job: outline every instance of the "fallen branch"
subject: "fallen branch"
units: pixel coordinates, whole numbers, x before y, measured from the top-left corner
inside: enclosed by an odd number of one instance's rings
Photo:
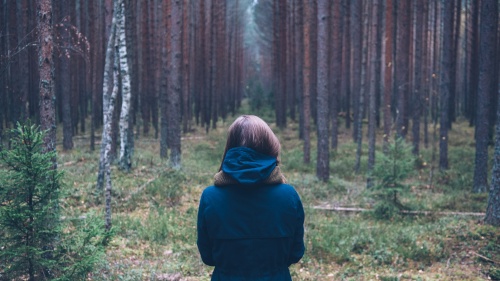
[[[491,262],[496,264],[500,264],[500,262],[493,260],[477,253],[473,251],[471,251],[471,253],[486,261]]]
[[[443,212],[423,211],[410,211],[404,210],[400,213],[411,215],[432,215],[455,216],[469,216],[484,217],[486,213],[468,212],[447,212],[441,211]],[[340,212],[362,212],[371,211],[371,209],[359,208],[332,207],[326,206],[313,206],[312,209],[331,211]]]

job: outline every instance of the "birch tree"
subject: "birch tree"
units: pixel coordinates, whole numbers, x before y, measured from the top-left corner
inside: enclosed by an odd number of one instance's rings
[[[106,165],[109,165],[109,153],[111,149],[111,128],[112,116],[114,109],[115,98],[111,98],[114,93],[111,92],[114,88],[112,72],[114,64],[114,57],[115,53],[114,50],[116,27],[115,17],[113,17],[110,35],[107,44],[104,76],[103,91],[103,115],[104,127],[102,133],[99,168],[97,182],[97,189],[100,190],[103,188]],[[109,142],[109,150],[107,150],[108,146]]]
[[[120,155],[119,160],[121,168],[126,171],[129,171],[131,167],[132,148],[131,141],[132,134],[129,133],[130,125],[129,119],[130,117],[131,95],[129,68],[127,58],[127,50],[125,28],[125,5],[123,0],[118,0],[116,15],[117,51],[116,55],[119,58],[121,82],[122,104],[119,124],[120,132]]]

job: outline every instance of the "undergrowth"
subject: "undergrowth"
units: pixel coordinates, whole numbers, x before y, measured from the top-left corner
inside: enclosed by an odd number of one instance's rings
[[[331,176],[327,183],[319,181],[315,178],[316,140],[312,133],[311,164],[303,164],[302,142],[298,139],[298,124],[291,121],[286,129],[273,128],[282,142],[281,165],[288,182],[296,188],[304,203],[306,215],[306,254],[299,264],[291,266],[292,280],[486,280],[500,275],[500,230],[481,224],[482,217],[427,215],[399,215],[387,220],[375,220],[368,212],[354,213],[335,212],[313,208],[322,205],[372,209],[376,203],[366,190],[366,152],[362,158],[362,174],[355,174],[354,167],[356,146],[350,138],[350,133],[341,132],[338,150],[332,151],[330,160]],[[182,169],[172,171],[168,166],[168,160],[159,159],[159,140],[142,136],[136,142],[133,170],[127,174],[114,167],[112,171],[113,183],[113,224],[117,232],[107,252],[107,264],[90,275],[91,280],[167,280],[179,273],[184,280],[209,280],[212,268],[202,264],[196,246],[196,218],[199,198],[203,189],[212,183],[214,174],[218,171],[225,143],[227,125],[231,123],[232,119],[218,122],[218,128],[207,133],[203,128],[195,127],[182,138]],[[474,152],[470,145],[473,134],[466,124],[456,124],[449,137],[456,138],[450,147],[449,154],[451,167],[445,174],[432,169],[431,154],[432,146],[421,148],[420,163],[404,182],[408,191],[399,195],[400,202],[413,210],[426,211],[484,212],[486,205],[486,195],[471,195]],[[71,189],[71,196],[66,198],[66,212],[74,216],[92,210],[102,210],[102,200],[96,196],[95,183],[98,155],[82,145],[72,151],[59,153],[60,168],[65,170],[67,186]]]

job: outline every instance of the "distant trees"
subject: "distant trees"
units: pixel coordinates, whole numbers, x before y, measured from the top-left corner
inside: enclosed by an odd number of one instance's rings
[[[363,121],[368,118],[369,146],[375,147],[374,127],[380,127],[382,118],[384,130],[383,142],[385,148],[392,133],[405,138],[410,131],[414,154],[419,155],[421,140],[427,148],[429,141],[428,133],[430,121],[439,129],[439,137],[434,140],[439,146],[439,166],[442,171],[448,169],[448,131],[458,115],[466,116],[481,134],[476,136],[478,146],[486,147],[491,137],[493,117],[491,113],[496,109],[496,94],[498,83],[492,83],[484,93],[489,99],[476,94],[481,79],[479,57],[480,50],[479,38],[487,40],[492,48],[498,48],[498,39],[485,39],[483,29],[490,25],[498,32],[498,24],[489,25],[486,16],[479,13],[480,9],[478,1],[383,1],[379,3],[366,1],[337,1],[330,3],[331,8],[326,8],[321,0],[308,1],[289,1],[257,2],[254,10],[256,18],[271,17],[272,20],[255,22],[261,31],[258,43],[262,58],[272,49],[273,58],[269,67],[279,74],[273,76],[274,86],[265,87],[264,91],[272,93],[280,99],[293,99],[299,102],[275,105],[277,122],[284,110],[292,115],[299,109],[300,138],[304,140],[304,163],[310,162],[309,126],[316,126],[318,134],[317,176],[323,175],[325,157],[323,132],[325,128],[322,115],[330,114],[322,108],[324,102],[323,85],[315,86],[313,82],[321,83],[322,59],[323,52],[328,53],[330,75],[328,81],[332,87],[328,91],[329,111],[335,112],[326,128],[330,133],[334,149],[339,118],[345,118],[345,127],[352,130],[353,140],[362,140]],[[327,50],[323,50],[321,21],[310,23],[311,14],[333,18],[327,35],[331,38]],[[283,87],[280,77],[296,77],[292,88],[287,84],[286,98],[281,96]],[[488,72],[498,81],[498,64],[492,62]],[[294,59],[284,68],[281,58],[292,52]],[[369,151],[369,165],[373,166],[374,156],[372,147]],[[486,171],[481,164],[485,159],[476,165],[476,170]],[[284,12],[291,23],[282,23]],[[265,82],[267,74],[263,71],[260,80]],[[310,40],[317,31],[319,41]],[[265,33],[271,24],[274,34]],[[359,142],[358,154],[361,158],[361,147]],[[478,148],[479,157],[484,149]]]
[[[243,97],[252,97],[253,89],[245,88],[247,80],[259,86],[260,99],[274,108],[276,125],[285,129],[289,118],[299,122],[299,137],[303,140],[304,163],[315,157],[323,178],[327,169],[325,142],[334,150],[342,124],[355,141],[359,140],[359,167],[361,167],[364,129],[370,131],[369,143],[372,148],[378,140],[373,138],[374,128],[383,126],[385,147],[391,134],[406,137],[410,131],[414,154],[418,154],[421,141],[426,147],[429,143],[428,130],[430,122],[439,128],[440,164],[441,169],[447,169],[447,133],[458,116],[465,116],[476,129],[476,156],[475,191],[487,191],[487,148],[492,139],[498,87],[498,64],[496,58],[485,61],[480,56],[486,52],[498,53],[498,40],[486,39],[486,29],[491,28],[498,37],[498,23],[490,24],[483,5],[498,5],[497,1],[409,1],[363,1],[277,0],[271,1],[229,0],[137,1],[125,0],[125,43],[121,49],[128,67],[130,80],[121,79],[112,119],[113,146],[117,144],[120,125],[123,130],[120,138],[122,166],[128,170],[132,162],[128,156],[133,150],[133,140],[141,135],[160,138],[160,154],[174,162],[180,151],[180,130],[189,131],[193,123],[202,126],[208,131],[213,128],[239,105]],[[51,15],[38,12],[47,1],[0,1],[0,136],[6,143],[4,129],[25,118],[37,120],[52,132],[58,124],[62,124],[62,147],[70,150],[75,133],[87,133],[91,150],[99,140],[96,136],[104,123],[103,85],[106,43],[111,29],[112,0],[67,1],[55,4]],[[317,154],[311,155],[311,129],[319,133]],[[53,55],[38,61],[39,51],[52,48]],[[50,132],[51,145],[55,147],[55,135]],[[370,166],[375,156],[369,148]],[[327,26],[322,25],[318,17],[327,19]],[[46,114],[49,107],[53,107],[53,115]],[[49,78],[55,72],[57,79]]]

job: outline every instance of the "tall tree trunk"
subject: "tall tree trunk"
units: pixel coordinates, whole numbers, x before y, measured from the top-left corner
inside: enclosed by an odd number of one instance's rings
[[[103,116],[104,126],[102,132],[99,168],[96,187],[98,191],[103,189],[107,165],[109,161],[109,154],[111,150],[111,127],[112,117],[116,96],[115,89],[115,85],[118,81],[114,82],[114,72],[113,68],[115,67],[115,49],[114,51],[116,32],[116,23],[115,19],[112,23],[110,34],[108,41],[106,50],[105,63],[103,89]],[[116,86],[116,91],[118,91],[118,86]],[[108,148],[108,142],[109,144],[109,151]],[[115,96],[112,97],[113,93]]]
[[[332,82],[331,91],[330,107],[331,129],[331,138],[330,145],[332,149],[336,150],[338,146],[338,115],[339,103],[341,95],[341,83],[343,74],[342,71],[342,50],[344,27],[342,24],[342,0],[335,0],[331,6],[333,10],[333,17],[330,17],[332,24],[332,35],[330,38],[330,46],[332,46],[332,54],[330,74],[329,77]]]
[[[362,34],[368,29],[368,16],[366,16],[364,10],[368,8],[361,5],[361,13],[360,11],[362,22],[363,20],[361,31],[361,49],[360,82],[358,101],[353,103],[355,105],[355,109],[357,108],[355,117],[354,130],[353,130],[356,134],[355,140],[357,144],[357,147],[355,164],[354,170],[359,174],[361,165],[362,145],[362,122],[364,114],[364,110],[366,93],[366,83],[367,77],[366,72],[367,60],[368,32],[366,34]]]
[[[361,127],[358,124],[360,114],[359,109],[363,107],[359,105],[361,98],[361,82],[363,78],[361,74],[363,50],[363,39],[362,35],[363,29],[363,22],[362,11],[363,9],[362,0],[350,0],[351,14],[351,22],[352,54],[351,77],[352,99],[352,104],[354,119],[353,131],[352,132],[353,141],[358,143],[358,136],[362,135],[359,131]]]
[[[318,72],[317,116],[317,158],[316,173],[318,178],[325,182],[329,180],[329,96],[330,91],[329,86],[329,51],[329,23],[329,0],[318,0],[318,54],[317,58]]]
[[[295,11],[294,11],[296,20],[295,25],[296,23],[295,50],[295,58],[296,62],[294,71],[296,72],[296,91],[295,95],[299,105],[299,138],[303,140],[304,138],[304,126],[303,101],[302,103],[305,86],[304,81],[305,83],[304,72],[304,43],[305,45],[304,36],[304,5],[303,0],[297,0],[295,7]]]
[[[125,5],[124,0],[119,0],[116,22],[116,28],[118,43],[116,56],[119,57],[121,84],[122,104],[119,123],[120,131],[120,158],[119,156],[120,167],[127,172],[130,170],[132,163],[132,156],[130,134],[129,130],[130,120],[131,94],[129,67],[127,59],[127,50],[125,26]]]
[[[171,43],[166,41],[170,39],[168,35],[171,31],[168,24],[168,15],[170,15],[170,5],[168,0],[163,7],[162,28],[164,30],[161,52],[162,52],[161,59],[161,78],[162,76],[160,87],[160,157],[165,160],[168,156],[168,98],[168,53],[167,46]]]
[[[439,167],[442,171],[448,169],[448,144],[449,102],[451,79],[451,66],[452,56],[451,52],[446,51],[451,49],[453,44],[452,31],[453,33],[453,12],[452,1],[443,1],[443,33],[442,50],[444,50],[441,55],[440,82],[440,118],[439,159]]]
[[[111,194],[112,188],[110,155],[111,149],[111,140],[109,139],[111,135],[111,129],[112,115],[114,111],[115,102],[119,89],[118,85],[119,75],[118,71],[119,67],[119,58],[117,54],[114,55],[113,88],[111,95],[109,99],[109,103],[107,113],[108,114],[107,121],[103,128],[103,140],[105,136],[107,138],[106,145],[104,151],[104,156],[105,186],[105,227],[108,232],[111,228],[112,224],[111,213]],[[119,45],[118,38],[115,38],[115,44]],[[118,5],[115,4],[115,8],[118,9]],[[114,1],[119,2],[118,0]]]
[[[342,65],[342,79],[341,88],[343,99],[341,103],[343,107],[345,119],[345,126],[348,130],[351,126],[351,69],[351,36],[350,27],[351,25],[350,20],[351,16],[350,7],[350,0],[344,0],[342,5],[343,9],[344,19],[343,45],[342,50],[343,54]]]
[[[71,150],[73,147],[73,132],[71,110],[71,97],[72,93],[71,88],[71,80],[72,76],[70,64],[75,60],[72,60],[70,51],[71,41],[71,36],[70,31],[72,27],[70,19],[70,6],[67,2],[63,4],[60,4],[60,9],[62,21],[62,25],[59,29],[61,42],[64,47],[59,55],[60,63],[60,71],[59,75],[61,87],[60,86],[61,91],[60,95],[62,98],[62,110],[63,132],[63,150]]]
[[[17,1],[17,18],[18,22],[17,27],[17,31],[18,47],[20,51],[18,55],[19,57],[19,77],[18,75],[19,83],[19,88],[18,86],[19,94],[19,99],[21,107],[20,109],[21,115],[21,119],[25,119],[29,118],[28,99],[29,73],[28,50],[25,46],[29,43],[25,41],[27,39],[29,30],[28,29],[28,8],[26,0]]]
[[[53,64],[53,47],[54,49],[52,18],[52,7],[51,0],[37,0],[37,10],[38,42],[39,65],[40,81],[40,122],[41,124],[40,129],[47,132],[44,137],[44,152],[55,151],[56,147],[56,130],[55,109],[54,80],[53,73],[54,69]],[[57,164],[55,158],[54,161],[54,168]]]
[[[493,99],[493,95],[497,95],[495,81],[496,83],[496,72],[497,62],[495,59],[497,54],[496,49],[498,21],[498,1],[492,0],[481,0],[481,12],[480,16],[481,20],[480,29],[479,54],[479,80],[477,92],[477,101],[478,105],[476,111],[476,147],[473,192],[477,193],[486,192],[488,189],[488,183],[487,179],[488,171],[488,159],[489,125],[489,113],[491,100]]]
[[[498,75],[500,68],[498,61],[498,53],[500,38],[495,38],[497,34],[495,30],[498,26],[499,19],[498,16],[498,2],[495,3],[495,0],[482,0],[482,11],[481,15],[482,21],[482,25],[481,42],[480,65],[484,67],[484,73],[482,67],[480,67],[479,88],[479,92],[491,90],[492,95],[499,91],[498,86],[498,77],[491,77],[495,71],[485,71],[489,67],[495,68],[494,62],[497,62],[496,74]],[[499,227],[500,225],[500,104],[500,99],[498,99],[496,113],[496,135],[491,184],[489,191],[488,203],[486,211],[485,223]],[[495,39],[497,40],[496,53],[494,45]],[[496,59],[491,59],[488,55],[496,56]]]
[[[302,99],[303,112],[304,120],[304,133],[303,137],[304,141],[303,148],[303,160],[305,164],[310,163],[310,107],[311,81],[311,30],[312,13],[311,0],[303,0],[305,1],[303,6],[304,10],[304,67],[303,71],[304,83],[304,89]]]
[[[397,1],[397,39],[395,59],[396,62],[394,75],[395,75],[395,87],[397,95],[397,106],[396,131],[399,137],[405,137],[407,132],[407,128],[405,125],[408,112],[407,103],[409,84],[409,64],[410,42],[410,13],[411,9],[409,1]]]
[[[377,51],[380,43],[377,34],[379,31],[377,14],[378,16],[379,0],[373,0],[373,5],[370,12],[370,19],[371,23],[368,31],[369,33],[369,56],[370,60],[369,69],[369,93],[368,122],[369,120],[368,129],[368,169],[367,188],[372,187],[373,183],[372,178],[370,174],[373,170],[375,165],[375,152],[376,136],[375,132],[376,122],[376,114],[377,110],[376,105],[376,98],[377,84],[376,78],[378,69],[377,68],[378,55]]]
[[[178,168],[181,164],[181,116],[180,112],[181,84],[182,54],[182,45],[181,41],[182,35],[182,4],[181,0],[175,0],[171,3],[170,30],[170,43],[171,49],[168,55],[169,72],[168,79],[168,133],[170,141],[169,145],[171,152],[170,163],[172,167]]]
[[[414,69],[413,98],[412,134],[413,138],[413,154],[418,156],[419,152],[420,138],[420,121],[422,109],[422,77],[422,52],[423,46],[422,44],[425,33],[422,32],[424,23],[423,14],[423,1],[416,1],[414,4],[414,13],[416,14],[415,35]]]

